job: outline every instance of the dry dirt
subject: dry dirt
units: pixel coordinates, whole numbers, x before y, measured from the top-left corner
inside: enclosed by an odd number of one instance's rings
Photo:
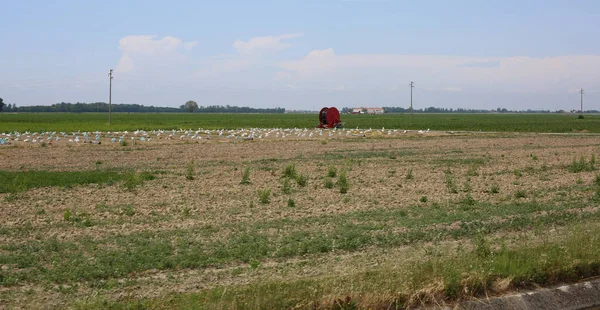
[[[349,213],[353,211],[406,208],[460,200],[469,195],[475,200],[498,204],[513,200],[518,190],[528,194],[519,201],[551,202],[560,199],[565,201],[582,199],[593,193],[568,190],[578,184],[592,184],[596,176],[595,172],[569,173],[566,168],[574,158],[600,153],[600,137],[530,134],[435,134],[398,137],[337,137],[328,140],[318,139],[230,141],[208,140],[188,142],[162,140],[150,143],[122,146],[111,144],[94,145],[90,144],[18,145],[0,147],[1,169],[10,171],[43,170],[57,171],[120,168],[159,172],[154,180],[147,181],[132,192],[117,184],[111,186],[94,184],[63,188],[33,188],[16,199],[7,199],[8,194],[0,194],[0,229],[11,232],[27,225],[30,234],[0,234],[0,244],[17,244],[38,238],[55,237],[59,240],[80,240],[86,237],[98,239],[111,235],[145,231],[162,232],[195,229],[215,225],[223,227],[208,237],[211,241],[227,239],[230,227],[280,219],[297,219]],[[404,262],[418,260],[427,244],[386,249],[368,247],[356,252],[309,255],[284,259],[265,259],[258,270],[251,270],[247,264],[235,263],[217,268],[170,270],[146,270],[118,280],[136,283],[104,292],[81,284],[74,293],[78,299],[101,295],[109,298],[142,297],[157,297],[177,292],[193,292],[213,287],[251,283],[257,281],[321,276],[330,273],[342,274],[364,270],[381,263],[400,267]],[[0,287],[0,306],[33,307],[59,305],[70,299],[47,283],[21,283],[14,286]],[[298,172],[308,176],[308,185],[302,188],[292,182],[293,194],[282,194],[282,172],[288,164],[295,164]],[[350,188],[347,194],[323,187],[329,166],[347,172]],[[65,223],[64,213],[67,208],[74,214],[87,213],[96,225],[85,227]],[[257,191],[270,187],[272,194],[270,204],[260,204]],[[99,208],[105,206],[115,209],[129,204],[136,213],[126,218],[119,212]],[[450,193],[447,184],[447,170],[451,171],[458,193]],[[251,167],[250,185],[239,184],[245,167]],[[192,160],[195,168],[193,181],[186,178],[187,167]],[[436,245],[450,252],[459,240]],[[499,194],[491,195],[489,191],[493,183],[499,186]],[[291,196],[297,207],[288,208],[287,204]],[[411,170],[413,179],[406,178]],[[427,196],[427,202],[419,202]]]

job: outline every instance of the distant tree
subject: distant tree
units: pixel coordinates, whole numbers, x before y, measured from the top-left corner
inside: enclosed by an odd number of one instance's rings
[[[2,98],[0,98],[0,112],[2,112],[4,105],[5,105]]]
[[[198,108],[198,104],[194,101],[190,100],[185,103],[184,108],[185,110],[191,113],[192,112],[196,111]]]

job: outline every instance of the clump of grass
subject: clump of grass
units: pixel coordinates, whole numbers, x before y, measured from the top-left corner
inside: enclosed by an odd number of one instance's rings
[[[123,139],[123,140],[120,141],[120,145],[124,147],[128,145],[128,142],[127,141]]]
[[[514,170],[514,175],[518,178],[522,177],[523,175],[521,170],[517,169]]]
[[[413,171],[413,169],[411,168],[409,168],[405,176],[405,179],[409,180],[414,178]]]
[[[333,166],[332,166],[328,167],[328,169],[327,176],[331,178],[333,178],[337,176],[337,168]]]
[[[124,204],[121,208],[121,214],[126,215],[131,217],[131,216],[135,215],[135,212],[133,208],[133,205],[129,204],[125,205]]]
[[[468,169],[467,174],[467,176],[479,176],[478,167],[477,165],[473,165]]]
[[[344,171],[342,171],[339,176],[336,184],[340,191],[340,193],[344,194],[348,192],[349,187],[349,183],[347,179],[346,172]]]
[[[328,144],[328,141],[324,139],[320,141],[320,144],[324,145]]]
[[[66,221],[70,221],[71,219],[71,213],[70,209],[66,209],[63,214],[63,219]]]
[[[41,145],[42,148],[44,148],[48,145],[47,144],[46,142],[42,142]]]
[[[289,198],[287,204],[287,205],[289,208],[293,208],[297,205],[295,205],[295,201],[291,198]]]
[[[597,186],[600,186],[600,174],[596,174],[596,176],[594,182]]]
[[[186,170],[186,179],[189,180],[194,180],[195,178],[195,165],[193,160],[189,161],[191,162],[188,162]]]
[[[325,188],[326,188],[330,189],[334,187],[334,183],[332,179],[328,177],[328,178],[325,179]]]
[[[423,196],[418,200],[423,203],[427,203],[428,199],[427,196]]]
[[[476,200],[472,197],[470,193],[467,193],[465,197],[461,200],[461,202],[463,205],[472,206],[476,203]]]
[[[305,187],[307,185],[308,181],[308,177],[306,175],[302,174],[297,174],[295,179],[297,183],[300,187]]]
[[[450,174],[446,174],[445,181],[448,192],[454,194],[458,193],[458,191],[455,184],[453,176]]]
[[[245,185],[247,185],[251,183],[250,180],[250,167],[246,167],[243,172],[242,176],[242,180],[241,180],[240,184]]]
[[[295,179],[297,174],[297,172],[295,164],[290,164],[285,167],[283,174],[284,177],[289,178]]]
[[[526,196],[526,191],[524,190],[517,190],[515,193],[515,198],[519,198],[518,199],[522,198],[526,198],[527,194]]]
[[[265,188],[265,189],[259,190],[259,200],[262,204],[266,204],[270,203],[271,188]]]
[[[498,184],[492,184],[492,186],[491,186],[489,191],[488,192],[492,194],[496,194],[500,192],[499,191],[500,189]]]
[[[283,182],[282,191],[285,194],[291,194],[291,186],[289,178],[285,178]]]
[[[595,169],[595,156],[593,153],[590,158],[589,163],[584,156],[581,156],[579,160],[578,161],[575,157],[572,162],[568,167],[568,171],[572,172],[573,173],[577,173],[587,171],[594,171]]]

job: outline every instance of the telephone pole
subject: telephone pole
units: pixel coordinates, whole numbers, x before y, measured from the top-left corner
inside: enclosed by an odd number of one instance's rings
[[[112,87],[112,83],[113,75],[112,77],[113,69],[110,69],[108,76],[109,74],[109,126],[111,123],[112,118],[111,111]]]
[[[414,83],[412,80],[410,83],[411,94],[410,103],[410,118],[412,122],[413,108],[413,93]]]
[[[584,91],[582,87],[580,90],[581,110],[580,110],[582,117],[583,115],[583,99]]]

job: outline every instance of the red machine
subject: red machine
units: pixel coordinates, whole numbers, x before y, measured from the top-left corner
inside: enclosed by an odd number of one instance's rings
[[[320,110],[319,117],[320,124],[316,128],[342,128],[343,126],[340,119],[340,114],[337,108],[333,107],[329,108],[325,107]]]

